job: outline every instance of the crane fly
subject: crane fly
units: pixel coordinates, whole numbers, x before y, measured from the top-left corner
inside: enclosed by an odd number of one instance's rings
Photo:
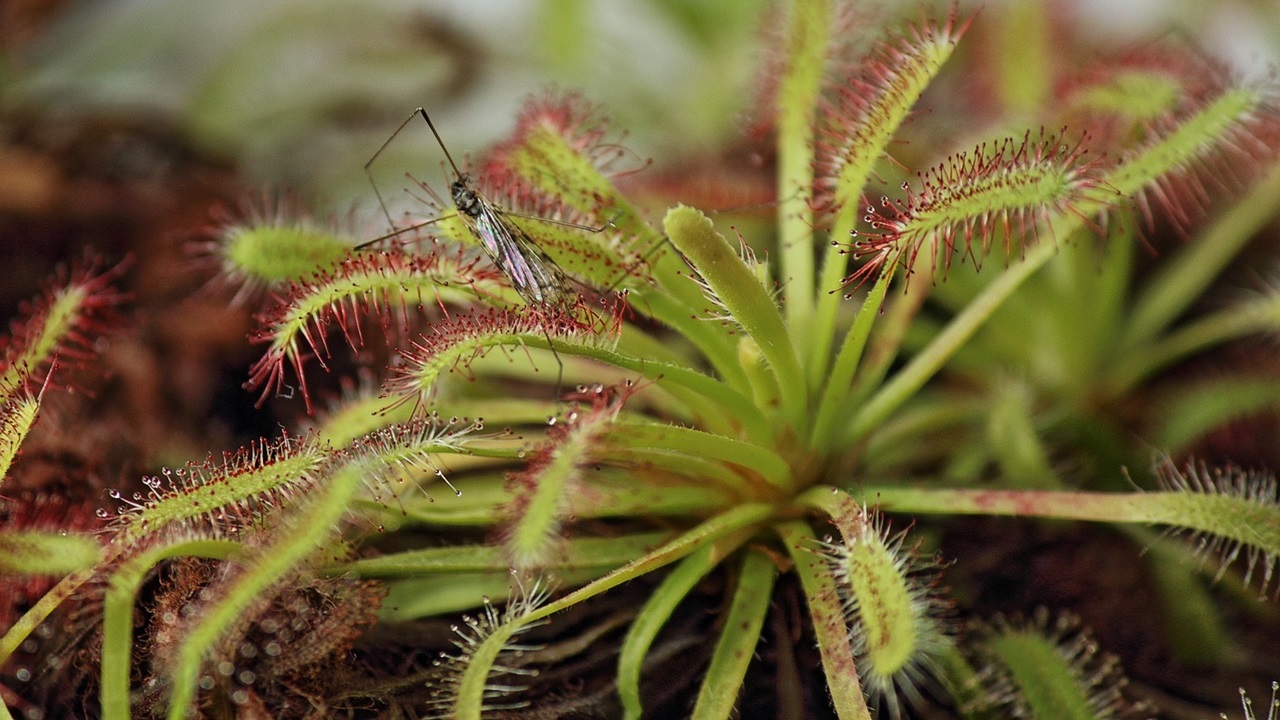
[[[418,115],[427,123],[456,178],[450,185],[450,194],[457,215],[494,265],[507,278],[515,292],[531,307],[549,309],[567,316],[576,317],[582,304],[582,294],[571,287],[578,281],[561,268],[509,214],[475,188],[469,174],[461,171],[424,108],[419,107],[409,115],[366,163],[364,168],[388,222],[394,229],[394,223],[370,171],[371,165],[405,127]],[[556,396],[559,396],[564,367],[548,331],[544,329],[547,345],[558,367]],[[542,218],[533,218],[540,221],[564,225],[598,233],[613,223],[596,228]],[[355,246],[359,249],[413,228],[406,228]],[[436,220],[414,226],[420,227]]]
[[[456,178],[450,185],[450,195],[458,215],[490,260],[510,282],[516,293],[528,304],[549,306],[562,311],[569,311],[578,300],[579,294],[570,288],[575,281],[503,210],[474,187],[470,175],[460,170],[424,108],[419,107],[403,122],[365,165],[365,171],[368,176],[389,223],[394,224],[370,172],[371,165],[406,125],[419,115],[426,122],[447,160]],[[384,236],[358,246],[358,249],[382,240]],[[583,228],[598,231],[603,228]],[[559,223],[576,227],[580,227],[569,223]]]

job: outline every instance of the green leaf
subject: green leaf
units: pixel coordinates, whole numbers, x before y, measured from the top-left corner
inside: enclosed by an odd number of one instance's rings
[[[623,708],[623,717],[629,720],[638,720],[642,715],[640,691],[640,677],[644,659],[653,641],[678,605],[700,580],[712,571],[723,557],[714,543],[703,546],[683,559],[652,592],[632,622],[619,652],[617,685]]]
[[[1211,431],[1220,428],[1230,422],[1257,413],[1280,408],[1280,384],[1273,379],[1232,377],[1206,379],[1189,387],[1178,387],[1154,414],[1158,422],[1158,429],[1153,444],[1176,454],[1185,449]]]
[[[807,337],[813,311],[814,259],[812,195],[814,127],[823,72],[833,29],[834,4],[829,0],[801,0],[791,4],[783,53],[782,75],[778,82],[776,100],[778,147],[779,246],[788,324],[798,337]],[[786,383],[782,383],[785,395],[791,390]],[[764,346],[766,339],[757,337],[757,342]]]
[[[468,545],[415,549],[342,563],[326,568],[324,572],[332,574],[355,573],[358,577],[380,578],[413,577],[438,573],[458,573],[509,570],[511,563],[501,547],[493,545]],[[585,537],[564,539],[551,566],[558,572],[581,568],[605,568],[612,570],[649,551],[671,537],[670,532],[650,532],[606,538]]]
[[[1034,628],[1021,629],[1006,627],[996,633],[988,642],[990,651],[1010,677],[1015,705],[1020,709],[1019,716],[1035,720],[1105,720],[1113,716],[1105,689],[1096,686],[1105,678],[1087,671],[1087,663],[1093,653],[1076,649],[1073,644],[1064,646],[1062,638],[1053,639]]]
[[[694,209],[682,205],[669,210],[664,220],[664,227],[672,242],[698,271],[724,307],[755,341],[768,361],[780,387],[783,405],[793,426],[801,431],[809,422],[804,410],[807,404],[807,389],[795,350],[776,304],[751,270],[705,215]]]
[[[730,463],[760,474],[770,485],[778,488],[786,488],[791,480],[791,469],[788,463],[776,453],[764,447],[696,429],[658,423],[621,419],[602,439],[610,445],[631,448],[646,452],[653,450],[668,451],[685,454],[693,460],[706,459]]]
[[[103,629],[100,695],[104,720],[128,720],[130,716],[130,690],[129,685],[134,619],[134,606],[139,590],[151,570],[162,561],[179,556],[223,559],[242,547],[239,543],[225,540],[190,540],[185,539],[165,543],[148,549],[130,558],[115,569],[109,580],[103,603]]]
[[[234,224],[223,229],[220,249],[225,273],[234,278],[242,278],[251,285],[272,287],[295,281],[303,281],[314,275],[317,269],[330,267],[347,257],[356,241],[351,237],[315,227],[305,222],[272,222],[264,224]]]
[[[0,532],[0,574],[60,576],[92,567],[99,561],[102,551],[98,541],[89,536],[49,530],[14,530]]]
[[[695,720],[728,720],[733,714],[736,699],[741,691],[746,672],[759,641],[763,624],[769,610],[777,568],[772,558],[762,552],[747,549],[743,554],[732,602],[725,618],[691,717]]]
[[[871,714],[865,700],[854,659],[853,644],[846,624],[841,601],[826,561],[814,551],[819,542],[808,525],[798,520],[776,524],[775,529],[784,542],[793,561],[795,572],[799,575],[817,640],[829,691],[838,717],[842,720],[871,720]]]
[[[514,568],[524,570],[539,567],[552,561],[559,538],[560,525],[568,514],[570,498],[580,493],[579,482],[583,475],[582,471],[599,452],[600,437],[611,428],[616,413],[609,408],[599,408],[581,412],[559,437],[529,454],[523,472],[513,476],[514,496],[511,508],[512,522],[506,531],[505,546]]]
[[[39,396],[19,395],[8,399],[0,409],[0,483],[7,477],[9,469],[19,453],[22,444],[34,423],[40,407]]]
[[[659,569],[686,556],[709,543],[717,543],[725,555],[748,540],[755,530],[755,526],[776,512],[773,505],[766,503],[743,503],[710,518],[643,556],[597,580],[554,601],[531,613],[529,621],[537,620],[591,598],[623,583]]]
[[[122,516],[124,525],[112,541],[115,547],[124,548],[168,526],[183,523],[199,524],[210,519],[215,526],[223,526],[222,516],[238,517],[246,507],[288,506],[297,493],[313,488],[317,472],[328,459],[327,449],[311,438],[294,439],[286,436],[274,443],[263,442],[233,456],[224,456],[220,465],[191,466],[187,477],[161,498]],[[195,495],[199,502],[191,501]]]

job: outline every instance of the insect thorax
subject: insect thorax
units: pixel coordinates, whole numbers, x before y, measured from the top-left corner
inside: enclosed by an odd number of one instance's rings
[[[477,194],[469,185],[468,178],[464,175],[452,183],[451,192],[452,198],[458,211],[473,218],[478,217],[481,213],[483,202]]]

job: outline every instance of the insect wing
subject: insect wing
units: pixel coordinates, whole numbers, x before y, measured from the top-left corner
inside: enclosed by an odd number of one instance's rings
[[[510,280],[517,293],[529,303],[545,303],[561,306],[569,303],[568,278],[522,229],[488,203],[483,203],[473,221],[474,230],[484,249],[494,263]]]

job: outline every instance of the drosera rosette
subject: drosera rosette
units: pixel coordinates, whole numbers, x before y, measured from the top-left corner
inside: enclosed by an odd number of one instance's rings
[[[177,538],[163,553],[215,556],[227,570],[208,582],[200,613],[165,652],[164,698],[174,719],[238,688],[203,682],[225,642],[263,600],[318,576],[381,582],[388,591],[377,618],[391,632],[460,612],[485,613],[446,663],[458,689],[408,711],[476,717],[501,705],[562,697],[576,686],[561,675],[516,673],[519,695],[499,696],[524,628],[616,639],[618,651],[594,651],[580,672],[607,677],[611,691],[580,698],[584,711],[633,719],[660,712],[726,719],[766,692],[782,715],[871,719],[874,707],[903,716],[915,705],[952,702],[941,689],[974,672],[948,639],[944,592],[906,534],[889,532],[879,513],[914,516],[979,514],[1176,527],[1245,545],[1270,567],[1279,547],[1275,504],[1229,493],[1082,491],[1054,477],[1062,466],[1037,461],[1042,483],[981,484],[952,470],[973,457],[983,481],[983,456],[935,455],[937,437],[991,419],[969,371],[999,354],[982,352],[993,331],[1004,347],[1040,349],[1004,312],[1038,312],[1019,292],[1072,277],[1099,271],[1073,248],[1102,246],[1144,213],[1165,214],[1170,177],[1213,165],[1229,143],[1258,141],[1280,117],[1267,87],[1234,84],[1191,108],[1176,108],[1123,148],[1093,153],[1087,128],[1004,130],[966,155],[943,150],[897,198],[867,204],[909,117],[970,24],[954,10],[942,21],[922,20],[869,56],[851,86],[866,91],[865,104],[828,103],[847,81],[849,43],[833,41],[845,12],[818,0],[798,0],[786,10],[776,79],[777,233],[732,239],[701,210],[675,202],[655,223],[612,182],[621,155],[595,110],[575,96],[555,92],[530,103],[511,139],[478,164],[476,183],[488,196],[558,221],[511,217],[568,280],[549,303],[519,292],[501,258],[477,261],[476,232],[457,217],[433,217],[421,243],[386,239],[296,277],[267,330],[270,357],[258,369],[266,387],[307,371],[306,357],[377,342],[359,323],[397,324],[423,307],[423,328],[385,333],[393,366],[378,374],[384,397],[356,393],[318,422],[311,489],[287,504],[269,489],[288,484],[289,472],[259,485],[201,482],[168,499],[144,499],[129,517],[150,519],[210,492],[199,512],[238,518],[240,492],[259,521],[247,537]],[[135,567],[105,570],[111,601],[103,691],[108,718],[130,714],[129,648],[139,578],[169,555],[137,556]],[[706,587],[726,621],[716,627],[704,672],[699,654],[660,697],[645,686],[663,632],[677,632],[683,614],[706,615]],[[776,596],[789,591],[803,599],[799,646],[791,634],[770,637],[777,683],[747,681]],[[567,609],[619,598],[635,603],[608,628],[564,629],[555,622]],[[1003,426],[1017,426],[1032,459],[1055,425],[1017,422],[1041,406],[1028,394],[1008,393]],[[401,270],[436,261],[451,265],[449,279],[406,276]],[[164,538],[163,527],[135,520],[129,537]],[[1121,286],[1132,267],[1117,260],[1102,284]],[[1042,368],[1001,366],[1035,388]],[[816,645],[821,666],[806,674],[798,661]],[[387,706],[420,698],[384,685]],[[555,581],[556,592],[529,591],[530,576]],[[437,492],[443,472],[457,492]],[[1098,470],[1120,478],[1119,462]]]
[[[915,51],[881,55],[874,93],[856,119],[829,125],[860,130],[824,134],[821,152],[840,161],[810,163],[811,120],[778,123],[783,248],[778,265],[741,252],[698,210],[678,205],[667,213],[660,232],[635,211],[597,166],[598,125],[582,121],[576,98],[539,100],[519,119],[517,135],[482,166],[615,227],[631,253],[654,251],[622,284],[631,311],[603,341],[594,329],[548,325],[549,309],[491,307],[452,317],[417,339],[385,388],[395,399],[420,406],[455,403],[501,427],[484,409],[497,398],[482,394],[492,348],[539,348],[604,371],[645,378],[644,388],[604,415],[584,414],[552,430],[547,443],[491,449],[493,463],[459,479],[459,503],[408,503],[403,526],[496,528],[503,543],[407,551],[353,561],[351,571],[392,578],[396,621],[441,612],[458,601],[423,597],[430,573],[485,572],[486,581],[501,581],[504,562],[576,573],[582,586],[532,612],[539,619],[660,567],[672,566],[630,627],[618,662],[619,694],[624,715],[644,712],[638,672],[656,634],[679,608],[698,579],[725,566],[743,574],[732,607],[756,633],[766,608],[746,599],[773,586],[774,574],[746,540],[764,541],[800,575],[833,704],[841,717],[868,717],[860,666],[877,662],[852,652],[857,642],[844,599],[896,576],[896,617],[912,617],[903,603],[929,605],[902,573],[862,577],[863,565],[836,579],[827,561],[815,562],[812,515],[840,526],[866,516],[859,501],[822,483],[845,483],[877,445],[879,434],[1018,289],[1082,233],[1104,232],[1103,214],[1122,212],[1130,198],[1221,142],[1221,126],[1189,119],[1156,128],[1139,149],[1120,160],[1091,153],[1085,131],[1024,131],[941,161],[904,200],[880,203],[850,249],[865,261],[850,276],[840,239],[858,223],[863,194],[901,123],[948,56],[966,24],[953,16],[943,23],[923,22],[906,36]],[[859,493],[891,512],[938,512],[1036,515],[1146,522],[1142,496],[1098,497],[1069,492],[967,498],[961,490],[865,482]],[[820,96],[831,15],[819,4],[798,3],[791,18],[790,57],[776,86],[793,100],[779,109],[804,116]],[[985,283],[924,348],[902,345],[912,305],[946,280],[953,258],[978,266],[991,253],[1001,257]],[[940,666],[947,651],[934,622],[920,619],[920,631],[877,676],[884,707],[901,708],[897,694]],[[754,646],[755,636],[720,638],[698,705],[713,714],[732,708],[744,667],[728,657]],[[827,210],[837,245],[822,256],[821,289],[814,286],[815,223],[799,222],[795,189],[834,188]],[[609,536],[593,518],[644,523],[661,515],[668,535]],[[843,277],[862,285],[854,295],[862,307],[853,317],[842,313],[838,291]],[[578,255],[606,270],[627,267],[626,256],[594,253]],[[456,397],[438,393],[455,368],[472,380]],[[888,288],[906,271],[911,302],[889,301]],[[554,472],[555,483],[529,483],[497,461],[504,458],[533,477]],[[603,561],[626,543],[643,551],[611,568]],[[915,426],[895,440],[914,443],[929,426]],[[1192,149],[1168,150],[1178,134]],[[595,566],[584,563],[587,548],[599,552]],[[1160,521],[1195,526],[1189,515]],[[620,479],[632,497],[607,488]],[[528,414],[511,416],[532,433]],[[1263,99],[1254,96],[1258,113],[1270,113]],[[1185,140],[1199,129],[1208,144]],[[663,498],[646,506],[638,497]]]
[[[1084,487],[1122,492],[1132,488],[1119,467],[1137,468],[1135,482],[1150,488],[1157,478],[1142,472],[1152,451],[1132,436],[1168,438],[1157,446],[1188,452],[1194,439],[1265,405],[1271,380],[1235,371],[1208,380],[1168,372],[1192,357],[1207,357],[1240,338],[1274,334],[1280,317],[1264,292],[1203,313],[1205,294],[1251,238],[1265,226],[1280,195],[1280,170],[1276,166],[1277,106],[1273,79],[1243,79],[1203,56],[1177,61],[1177,48],[1161,44],[1141,58],[1117,61],[1074,77],[1068,94],[1107,102],[1086,112],[1059,97],[1037,118],[1048,127],[1066,127],[1067,137],[1078,136],[1091,191],[1072,205],[1082,221],[1066,232],[1056,223],[1041,223],[1038,234],[996,232],[995,239],[1030,238],[1054,247],[1008,246],[978,271],[969,262],[939,263],[926,256],[918,265],[943,271],[947,278],[928,287],[929,274],[907,265],[905,271],[927,276],[891,308],[877,335],[892,340],[895,328],[904,334],[900,345],[913,364],[1034,255],[1051,250],[1042,270],[1027,278],[949,361],[945,373],[954,383],[912,400],[909,413],[895,419],[876,445],[900,458],[877,468],[882,472],[910,475],[928,462],[894,439],[900,430],[933,423],[930,446],[955,485],[1019,487],[1036,475],[1043,487]],[[1177,590],[1166,590],[1166,607],[1177,608],[1189,590],[1206,599],[1204,584],[1162,550],[1146,556],[1166,574],[1184,575]],[[1026,399],[1019,408],[1002,402],[1011,374],[1026,386]],[[1035,428],[1017,437],[993,433],[991,406],[1008,411],[1000,427]],[[1171,630],[1203,649],[1206,628],[1171,622]],[[885,362],[887,342],[874,340],[868,354]],[[1131,528],[1139,547],[1149,547],[1160,540]],[[1172,228],[1184,238],[1169,244],[1156,234]],[[943,249],[940,257],[962,260],[965,252]],[[1157,113],[1143,102],[1165,99]],[[1123,110],[1146,107],[1139,118]],[[1168,171],[1149,176],[1153,163]],[[1150,260],[1153,245],[1161,250],[1158,259]],[[1186,92],[1158,92],[1171,85]],[[1220,213],[1206,212],[1230,202]],[[1135,185],[1135,172],[1147,178]]]
[[[1168,439],[1170,449],[1187,450],[1189,437],[1204,434],[1224,421],[1223,398],[1238,397],[1257,380],[1234,373],[1210,380],[1168,381],[1160,376],[1186,359],[1212,352],[1237,338],[1275,333],[1278,318],[1266,293],[1249,296],[1214,311],[1195,314],[1190,309],[1266,220],[1280,187],[1275,165],[1276,97],[1272,85],[1256,81],[1242,82],[1211,61],[1182,62],[1206,70],[1191,78],[1170,59],[1164,64],[1149,62],[1138,68],[1120,62],[1113,70],[1129,78],[1118,86],[1107,85],[1105,73],[1096,70],[1073,89],[1084,94],[1093,82],[1105,98],[1127,91],[1149,99],[1156,91],[1147,85],[1174,82],[1192,89],[1174,96],[1160,115],[1129,120],[1133,131],[1105,139],[1099,171],[1107,185],[1132,197],[1137,217],[1108,212],[1105,237],[1082,233],[1061,245],[1047,272],[1030,279],[953,364],[953,373],[997,389],[1005,380],[1007,368],[1017,368],[1031,383],[1031,412],[1024,421],[1042,426],[1039,453],[1072,451],[1086,473],[1076,473],[1075,483],[1124,490],[1126,482],[1111,469],[1144,467],[1150,449],[1125,442],[1096,442],[1083,435],[1091,425],[1139,426],[1138,433]],[[947,307],[964,308],[994,277],[957,270],[931,296]],[[1147,283],[1133,277],[1149,252],[1154,221],[1188,235],[1191,241],[1163,248]],[[1153,161],[1170,164],[1173,171],[1133,194],[1131,171]],[[1202,227],[1207,205],[1248,185],[1240,201]],[[1144,418],[1121,414],[1152,390],[1169,401],[1154,403]],[[1010,343],[1008,338],[1032,332],[1042,340],[1037,343]],[[1241,401],[1234,413],[1247,412],[1248,403]]]

